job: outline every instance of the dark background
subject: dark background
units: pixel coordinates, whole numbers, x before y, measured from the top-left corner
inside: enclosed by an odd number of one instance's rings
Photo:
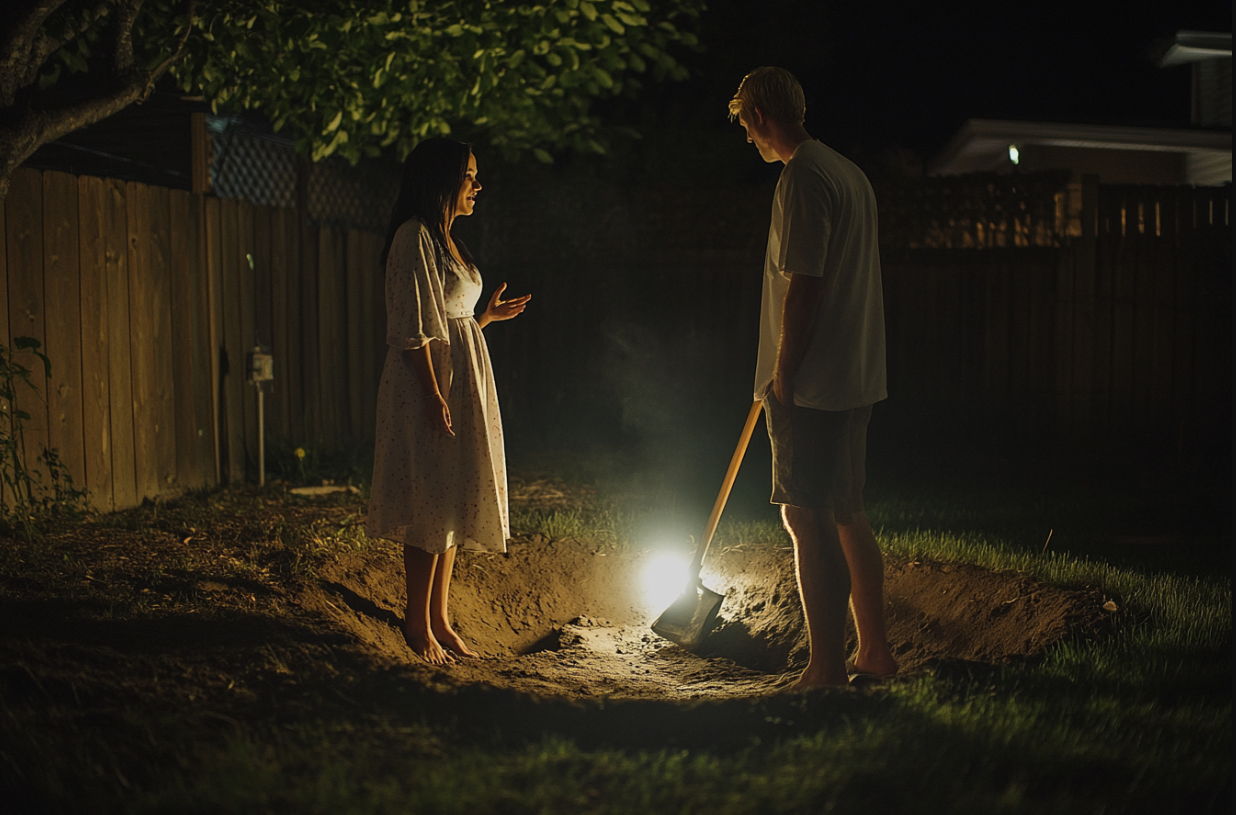
[[[1230,9],[1218,3],[958,3],[937,4],[714,0],[697,25],[704,51],[682,57],[692,76],[684,82],[646,83],[641,95],[600,105],[608,125],[635,127],[641,139],[612,136],[613,152],[605,157],[558,155],[550,168],[528,160],[507,166],[477,145],[485,188],[475,216],[456,226],[476,252],[488,284],[507,279],[513,292],[531,291],[535,297],[525,317],[487,330],[501,382],[538,364],[520,349],[546,342],[592,347],[593,355],[570,369],[577,393],[536,392],[531,403],[504,398],[511,458],[518,467],[584,475],[648,497],[649,506],[676,507],[687,525],[708,513],[750,401],[756,339],[753,322],[733,329],[749,334],[749,353],[728,358],[719,376],[708,358],[708,336],[681,324],[698,302],[663,303],[657,277],[714,263],[749,264],[755,286],[745,294],[755,315],[771,192],[781,165],[766,165],[725,110],[744,73],[760,65],[780,65],[797,74],[807,94],[807,130],[855,160],[873,179],[916,177],[968,117],[1188,127],[1191,73],[1187,65],[1162,70],[1152,59],[1154,48],[1181,29],[1229,31]],[[1083,449],[1024,432],[997,417],[929,416],[892,397],[876,409],[870,444],[872,493],[910,495],[923,486],[992,487],[991,500],[1047,501],[1062,483],[1126,484],[1133,508],[1122,513],[1132,528],[1171,526],[1169,503],[1187,493],[1191,502],[1216,485],[1221,507],[1229,491],[1231,457],[1224,450],[1205,473],[1182,474],[1170,463]],[[726,517],[768,517],[770,452],[760,424]],[[725,211],[726,257],[714,258],[702,235],[716,211],[697,209],[701,189]],[[623,316],[559,331],[563,311],[589,310],[583,289]],[[1209,529],[1225,529],[1228,515],[1211,513],[1200,521]],[[640,264],[640,254],[675,259],[656,270]]]
[[[691,81],[648,86],[635,116],[653,126],[689,125],[712,134],[726,129],[725,105],[745,73],[760,65],[779,65],[797,74],[808,99],[807,126],[813,136],[874,167],[885,150],[908,151],[923,160],[936,153],[967,118],[1001,118],[1138,125],[1187,125],[1190,113],[1188,66],[1160,69],[1151,59],[1152,48],[1181,29],[1231,32],[1231,5],[1219,2],[1116,2],[1112,0],[1052,0],[1021,4],[959,0],[947,3],[712,0],[699,22],[699,35],[707,50],[685,59],[692,72]]]

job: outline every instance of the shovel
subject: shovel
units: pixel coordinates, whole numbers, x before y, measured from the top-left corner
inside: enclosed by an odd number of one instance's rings
[[[694,649],[702,642],[713,626],[725,595],[711,590],[703,585],[700,578],[703,560],[717,526],[756,424],[763,403],[757,399],[751,408],[706,527],[689,567],[687,588],[661,615],[651,626],[653,632],[687,649]]]

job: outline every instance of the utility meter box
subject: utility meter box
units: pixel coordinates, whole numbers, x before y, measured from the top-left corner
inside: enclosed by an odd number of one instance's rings
[[[274,366],[273,356],[263,352],[260,346],[255,346],[249,354],[248,365],[248,374],[249,381],[256,383],[273,380],[274,376],[273,370]]]

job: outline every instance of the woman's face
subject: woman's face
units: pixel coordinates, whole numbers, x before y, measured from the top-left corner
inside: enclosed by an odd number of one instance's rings
[[[466,173],[455,203],[454,216],[465,216],[473,213],[477,194],[482,188],[477,179],[477,163],[474,155],[470,154]]]

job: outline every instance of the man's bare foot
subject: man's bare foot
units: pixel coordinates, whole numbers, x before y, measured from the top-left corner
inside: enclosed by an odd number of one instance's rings
[[[415,633],[405,629],[404,633],[406,642],[416,655],[431,665],[447,665],[452,664],[456,661],[453,655],[444,649],[440,643],[429,632]]]
[[[434,627],[433,634],[445,649],[466,658],[479,659],[481,655],[472,650],[449,624]]]

